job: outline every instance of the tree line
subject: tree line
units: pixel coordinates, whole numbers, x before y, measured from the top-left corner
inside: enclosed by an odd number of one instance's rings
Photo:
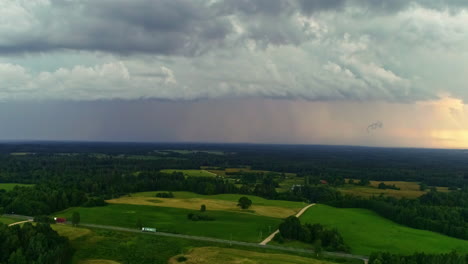
[[[388,253],[374,253],[370,256],[369,261],[370,264],[468,264],[468,255],[462,255],[455,252],[445,254],[435,254],[417,253],[412,255],[406,256]]]

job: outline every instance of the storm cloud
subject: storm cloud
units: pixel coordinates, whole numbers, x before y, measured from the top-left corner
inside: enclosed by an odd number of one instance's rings
[[[468,101],[466,62],[468,58],[468,2],[460,0],[421,0],[417,1],[351,0],[154,0],[69,0],[0,0],[0,100],[72,100],[83,101],[119,99],[132,100],[147,98],[170,100],[194,100],[206,98],[256,97],[329,101],[345,100],[356,101],[371,101],[376,100],[406,103],[437,99],[443,94]]]

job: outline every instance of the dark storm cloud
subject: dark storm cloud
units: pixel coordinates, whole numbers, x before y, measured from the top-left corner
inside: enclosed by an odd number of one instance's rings
[[[104,0],[92,1],[87,0],[70,2],[54,0],[50,6],[34,9],[23,6],[24,10],[28,11],[26,14],[34,18],[26,22],[31,26],[26,30],[22,30],[14,34],[9,33],[12,41],[0,44],[0,53],[36,52],[60,49],[85,50],[95,50],[126,54],[137,52],[161,54],[170,54],[191,56],[199,54],[213,47],[220,45],[232,29],[228,20],[219,14],[204,1],[200,0],[187,1],[181,0],[165,0],[151,1],[147,0],[117,1]]]
[[[271,44],[275,45],[298,44],[312,37],[305,34],[292,19],[290,15],[300,13],[308,16],[321,11],[340,11],[347,7],[354,7],[386,13],[397,12],[415,3],[430,8],[450,8],[454,10],[468,5],[468,1],[456,0],[421,0],[417,1],[395,0],[391,1],[383,0],[223,0],[210,2],[202,0],[105,0],[95,1],[87,0],[65,1],[53,0],[48,4],[30,4],[26,2],[15,3],[25,12],[18,14],[14,14],[21,24],[0,36],[8,41],[0,42],[0,54],[32,52],[45,52],[53,50],[74,50],[101,51],[121,54],[144,53],[171,55],[195,56],[216,48],[236,46],[238,41],[246,38],[258,41],[265,46]],[[232,19],[236,19],[243,24],[245,32],[229,38],[234,33]]]

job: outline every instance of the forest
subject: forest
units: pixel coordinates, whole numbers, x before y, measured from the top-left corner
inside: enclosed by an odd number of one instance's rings
[[[17,225],[10,227],[1,223],[0,224],[0,263],[11,264],[24,264],[35,263],[39,264],[58,263],[68,263],[72,252],[72,250],[68,242],[67,238],[59,236],[56,231],[52,230],[48,224],[39,224],[33,225],[30,223],[26,223],[21,227]]]
[[[82,143],[33,142],[17,144],[9,143],[0,146],[0,183],[20,183],[33,185],[28,187],[18,186],[10,190],[0,190],[0,213],[12,213],[32,216],[47,215],[75,206],[93,207],[106,205],[106,200],[137,192],[152,191],[187,191],[207,195],[228,193],[257,195],[269,199],[325,203],[336,207],[369,209],[388,219],[410,227],[438,232],[457,238],[468,239],[468,164],[466,160],[468,153],[460,150],[399,149],[328,146],[246,145],[103,143]],[[423,186],[441,186],[450,187],[451,192],[437,192],[434,188],[417,199],[397,198],[385,196],[361,197],[343,194],[336,188],[345,184],[345,179],[356,179],[355,185],[367,186],[370,181],[418,181]],[[310,234],[302,238],[282,232],[282,238],[298,240],[309,243],[320,240],[326,249],[348,250],[338,233],[317,226],[299,225],[301,233]],[[203,167],[221,170],[227,168],[250,168],[250,172],[226,172],[226,177],[188,177],[181,172],[163,173],[164,169],[187,169],[196,170]],[[279,192],[279,181],[284,180],[286,174],[293,174],[303,181],[296,186]],[[398,190],[397,186],[381,184],[378,188]],[[49,232],[47,228],[38,226],[35,232]],[[385,263],[386,254],[375,260]],[[26,261],[29,253],[23,251],[15,254],[25,254]],[[333,242],[327,242],[328,237],[334,237]],[[48,233],[54,242],[55,235]],[[7,258],[1,262],[9,263]]]

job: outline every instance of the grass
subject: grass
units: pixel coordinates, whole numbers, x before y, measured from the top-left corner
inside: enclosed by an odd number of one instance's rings
[[[7,224],[7,225],[17,222],[21,221],[22,220],[13,219],[5,217],[0,217],[0,223]]]
[[[86,228],[73,227],[71,226],[60,224],[55,224],[51,225],[52,228],[53,229],[58,232],[61,236],[65,236],[69,238],[70,240],[74,240],[91,233],[91,230]]]
[[[174,255],[186,252],[193,246],[209,246],[209,243],[203,242],[179,239],[140,234],[110,231],[98,229],[76,228],[70,226],[52,225],[54,229],[59,228],[59,234],[69,237],[72,246],[75,250],[72,261],[73,264],[108,264],[127,263],[138,264],[167,263],[168,259]],[[72,231],[76,229],[80,231]]]
[[[368,255],[373,252],[378,251],[383,251],[404,254],[410,254],[416,252],[436,253],[449,252],[453,250],[463,253],[468,253],[468,241],[453,238],[433,232],[415,229],[403,226],[386,219],[369,210],[361,209],[340,209],[323,205],[316,205],[305,212],[301,217],[301,222],[306,223],[320,223],[330,228],[337,228],[343,237],[345,242],[350,246],[354,254]]]
[[[0,189],[7,190],[5,191],[9,191],[13,189],[14,189],[15,186],[26,187],[31,187],[34,185],[32,184],[27,184],[11,183],[0,183]]]
[[[213,247],[201,247],[199,248],[195,248],[186,254],[174,256],[169,260],[168,264],[175,264],[180,263],[177,258],[184,257],[188,259],[181,263],[192,264],[209,264],[213,263],[236,264],[281,264],[285,263],[296,264],[329,264],[330,262],[298,256],[295,256],[283,254],[269,254],[237,249]]]
[[[189,177],[214,177],[218,176],[217,174],[210,172],[206,170],[183,170],[169,169],[165,169],[160,171],[164,173],[169,173],[180,172],[184,174],[184,176]]]
[[[277,218],[221,211],[208,211],[204,213],[216,218],[216,221],[192,221],[187,219],[187,214],[199,211],[177,208],[159,207],[140,205],[112,204],[104,207],[84,208],[70,208],[53,216],[70,218],[73,212],[79,212],[83,223],[91,223],[95,224],[136,228],[137,219],[141,220],[143,226],[156,228],[159,231],[217,238],[251,242],[258,242],[269,235],[269,231],[275,230],[282,220]]]
[[[124,204],[143,205],[165,207],[180,208],[198,210],[202,204],[206,205],[208,210],[225,211],[258,215],[280,218],[284,218],[294,214],[306,205],[300,202],[295,202],[276,200],[268,200],[260,197],[248,195],[232,194],[206,195],[201,195],[189,192],[174,192],[175,198],[156,198],[155,196],[157,192],[143,192],[106,201],[109,203],[114,204]],[[237,205],[238,199],[244,195],[254,202],[249,210],[242,210]]]
[[[415,182],[393,181],[371,181],[369,186],[363,186],[351,185],[347,184],[344,186],[338,189],[345,194],[349,194],[366,197],[377,196],[381,194],[397,198],[416,198],[424,195],[428,191],[420,191],[419,187],[419,183]],[[388,185],[394,185],[401,190],[383,189],[378,189],[378,185],[382,182]],[[443,192],[447,192],[449,188],[443,187],[437,187],[437,190]],[[359,182],[356,179],[355,182]]]

